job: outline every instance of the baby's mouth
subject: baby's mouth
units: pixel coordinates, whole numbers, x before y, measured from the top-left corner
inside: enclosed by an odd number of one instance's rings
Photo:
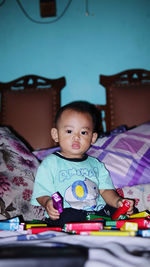
[[[77,143],[73,143],[72,146],[73,149],[80,149],[80,144],[76,142]]]

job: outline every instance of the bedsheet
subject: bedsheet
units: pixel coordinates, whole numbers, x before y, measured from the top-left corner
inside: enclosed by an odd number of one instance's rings
[[[96,266],[106,267],[110,266],[117,267],[141,267],[141,265],[148,267],[150,264],[150,238],[134,237],[127,237],[119,236],[121,237],[105,236],[88,236],[74,235],[62,232],[49,231],[42,233],[34,235],[26,235],[25,230],[24,232],[14,231],[16,232],[5,231],[0,231],[0,247],[20,246],[24,246],[51,247],[72,246],[79,246],[84,247],[88,249],[88,258],[85,260],[84,267],[98,267]],[[2,260],[0,258],[0,267],[1,265]]]

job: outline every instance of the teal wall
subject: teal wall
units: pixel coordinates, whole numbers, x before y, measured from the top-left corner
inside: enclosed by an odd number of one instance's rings
[[[150,0],[83,0],[71,0],[69,7],[63,16],[55,22],[52,21],[60,16],[69,1],[67,0],[56,0],[57,8],[57,17],[49,18],[40,18],[39,0],[19,0],[29,16],[41,23],[34,23],[26,17],[15,0],[6,0],[3,5],[1,0],[0,1],[0,81],[5,82],[15,79],[23,75],[32,74],[40,75],[49,78],[57,78],[62,76],[66,76],[67,85],[62,92],[62,105],[74,100],[83,99],[99,104],[105,104],[105,91],[103,87],[99,85],[99,74],[111,75],[126,69],[135,68],[139,68],[150,69]],[[88,17],[86,14],[88,3]]]

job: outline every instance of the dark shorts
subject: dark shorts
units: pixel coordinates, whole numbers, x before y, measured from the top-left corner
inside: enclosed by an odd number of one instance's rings
[[[57,220],[51,220],[50,218],[46,218],[45,220],[47,224],[48,222],[48,226],[52,227],[56,226],[61,227],[63,227],[64,224],[71,222],[82,222],[86,220],[86,216],[90,214],[94,214],[96,215],[108,217],[112,217],[113,214],[116,210],[116,208],[111,207],[113,206],[106,205],[105,206],[102,210],[98,211],[89,211],[79,210],[71,208],[65,208],[61,214],[60,213],[60,218]]]

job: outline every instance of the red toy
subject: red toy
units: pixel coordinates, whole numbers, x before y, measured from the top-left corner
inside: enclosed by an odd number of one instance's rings
[[[114,214],[113,213],[112,220],[114,220],[118,219],[120,215],[124,215],[128,210],[130,207],[130,201],[126,200],[122,203],[123,205],[123,206],[118,208]]]

